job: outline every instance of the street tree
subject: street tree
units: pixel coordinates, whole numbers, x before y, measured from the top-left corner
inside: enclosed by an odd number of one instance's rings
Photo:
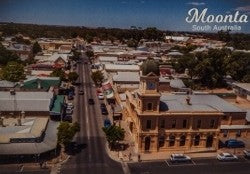
[[[0,42],[0,65],[6,65],[8,62],[13,61],[20,61],[20,59],[14,52],[7,50]]]
[[[94,55],[93,51],[90,50],[86,51],[86,53],[87,57],[92,58]]]
[[[80,131],[80,127],[79,123],[75,122],[76,123],[62,122],[61,122],[57,129],[58,131],[57,133],[58,143],[64,146],[64,147],[70,144],[70,143],[73,139],[76,133]]]
[[[36,42],[33,44],[32,51],[35,56],[36,54],[42,51],[42,49],[38,42]]]
[[[96,85],[100,85],[102,82],[104,78],[104,76],[102,72],[98,70],[99,71],[96,71],[91,74],[91,78],[92,78],[95,84]]]
[[[71,83],[72,82],[76,81],[79,76],[76,72],[70,72],[68,75],[68,79]]]
[[[64,69],[63,71],[62,68],[56,68],[58,69],[54,69],[53,72],[49,75],[52,77],[60,77],[61,80],[64,81],[66,80]]]
[[[23,79],[25,79],[24,68],[25,67],[21,64],[17,62],[9,62],[2,70],[1,75],[3,79],[9,81],[13,82],[17,82]]]
[[[113,124],[114,125],[112,125],[108,127],[104,127],[102,128],[106,136],[106,138],[108,142],[110,147],[112,148],[116,146],[119,142],[120,141],[124,140],[125,136],[125,130],[122,128]]]

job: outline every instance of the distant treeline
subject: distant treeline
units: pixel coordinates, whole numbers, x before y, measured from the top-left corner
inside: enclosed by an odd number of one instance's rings
[[[73,38],[79,36],[90,42],[95,38],[102,40],[109,40],[113,41],[117,39],[123,42],[123,41],[132,39],[139,42],[142,39],[152,40],[159,41],[163,40],[165,35],[171,35],[202,36],[204,37],[227,42],[227,46],[232,46],[237,49],[250,49],[250,34],[245,34],[241,33],[237,34],[233,34],[228,31],[221,31],[217,33],[203,33],[183,32],[163,31],[158,29],[154,27],[143,29],[139,27],[132,26],[131,29],[106,28],[102,27],[98,28],[92,28],[72,26],[67,26],[45,25],[28,24],[10,23],[0,23],[0,32],[3,32],[3,36],[9,36],[14,35],[20,33],[24,35],[24,36],[28,36],[34,39],[43,37],[50,38],[60,38],[62,37],[66,39]]]

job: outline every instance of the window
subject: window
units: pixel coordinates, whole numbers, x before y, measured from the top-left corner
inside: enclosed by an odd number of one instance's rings
[[[197,120],[197,127],[198,129],[201,128],[201,120],[199,120],[201,119]]]
[[[175,144],[175,136],[171,135],[169,138],[169,146],[174,146]]]
[[[180,138],[180,146],[185,146],[186,136],[184,135],[183,134]]]
[[[172,128],[175,128],[176,126],[176,120],[172,120]]]
[[[187,126],[187,120],[185,120],[187,119],[183,120],[183,128],[186,128]]]
[[[146,125],[146,129],[151,129],[151,120],[147,120]]]
[[[161,120],[160,124],[160,128],[165,128],[165,120]]]
[[[223,137],[227,137],[228,133],[228,131],[226,130],[224,130],[223,135]]]
[[[200,142],[200,136],[198,135],[196,135],[194,141],[194,146],[199,146]]]
[[[159,141],[158,144],[159,142],[159,147],[163,147],[165,143],[165,139],[164,136],[161,136],[158,141]]]
[[[215,120],[213,118],[210,122],[210,128],[214,128],[215,124]]]
[[[148,103],[147,106],[147,110],[152,110],[153,106],[152,108],[152,103]]]
[[[241,130],[238,130],[236,134],[237,137],[240,137],[241,135]]]

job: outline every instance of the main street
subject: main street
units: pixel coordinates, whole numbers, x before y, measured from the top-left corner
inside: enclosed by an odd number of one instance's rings
[[[83,148],[81,152],[77,154],[72,156],[62,167],[61,173],[69,174],[69,173],[73,174],[74,173],[78,174],[82,173],[95,174],[112,174],[110,173],[118,174],[123,173],[120,163],[114,161],[110,159],[106,152],[105,147],[105,138],[101,128],[103,124],[103,119],[100,110],[99,102],[97,98],[95,89],[93,88],[93,84],[90,75],[90,69],[89,64],[80,63],[77,67],[78,72],[81,84],[77,90],[76,88],[76,95],[75,112],[77,112],[74,119],[80,123],[81,129],[77,136],[76,140],[78,144],[83,144]],[[88,99],[93,98],[95,101],[95,105],[88,105]],[[78,95],[78,90],[84,90],[84,95]],[[83,54],[82,58],[85,62],[89,59]]]

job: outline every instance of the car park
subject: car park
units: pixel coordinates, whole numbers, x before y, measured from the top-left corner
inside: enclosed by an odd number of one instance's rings
[[[191,162],[191,158],[189,156],[182,154],[171,154],[170,159],[170,160],[172,163],[183,162]]]
[[[245,147],[245,143],[242,141],[234,139],[230,139],[230,140],[225,141],[225,147],[232,148],[241,148]]]
[[[250,150],[244,150],[243,152],[245,157],[249,159],[250,159]]]
[[[231,161],[238,160],[238,157],[237,156],[230,153],[221,153],[217,155],[217,159],[220,161]]]
[[[111,121],[109,119],[105,119],[104,122],[104,127],[107,128],[111,126]]]
[[[93,99],[91,98],[92,99],[88,99],[88,103],[91,105],[94,105],[95,103]]]

